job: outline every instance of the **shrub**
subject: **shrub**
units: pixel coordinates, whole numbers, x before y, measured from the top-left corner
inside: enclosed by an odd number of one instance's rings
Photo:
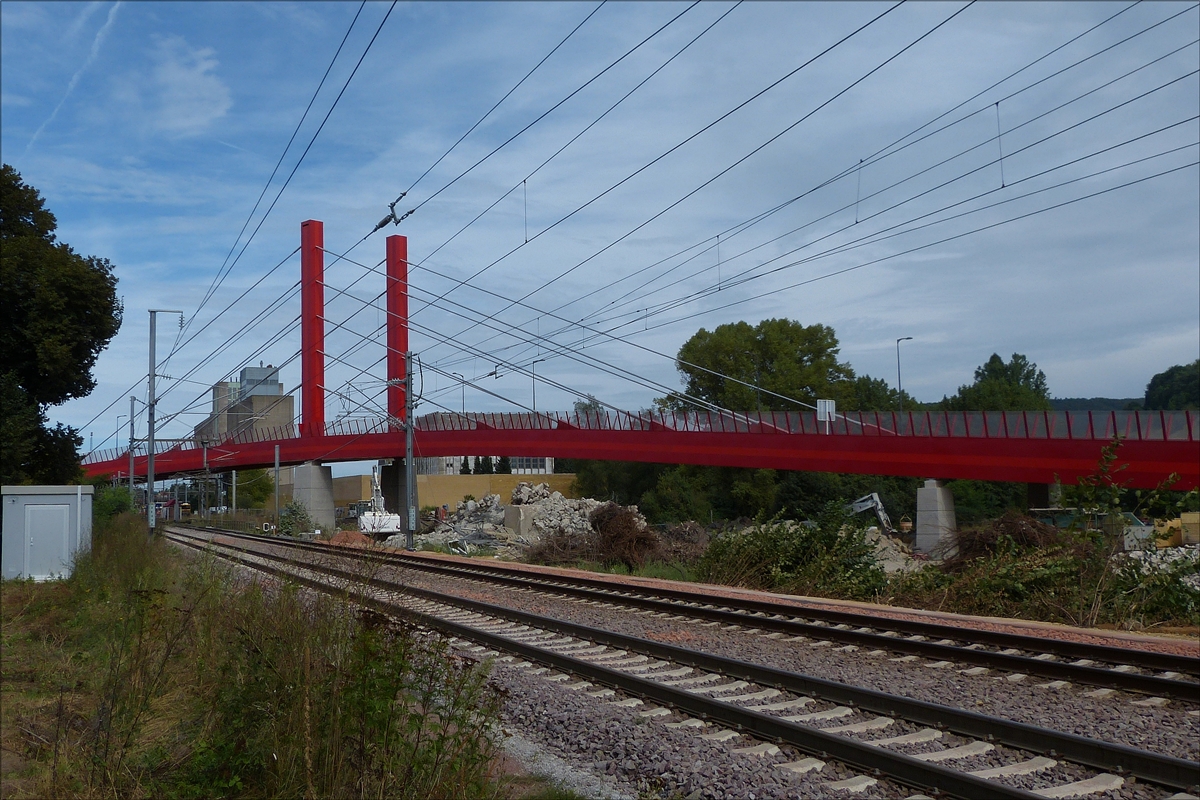
[[[133,506],[131,494],[127,486],[123,485],[114,486],[106,482],[95,484],[93,500],[93,525],[102,524],[119,514],[132,510]]]
[[[297,500],[291,500],[280,514],[278,525],[278,535],[294,536],[300,533],[314,530],[314,524],[308,511],[304,504]]]
[[[646,527],[635,511],[612,502],[597,507],[589,514],[589,522],[595,532],[595,549],[598,560],[608,565],[620,563],[632,571],[661,556],[661,550],[658,538],[654,532]]]
[[[700,562],[699,571],[704,579],[716,582],[814,595],[863,598],[872,596],[885,585],[885,574],[876,559],[872,545],[865,540],[865,524],[844,509],[844,500],[827,504],[813,526],[778,520],[761,522],[737,531],[728,531],[714,537]]]

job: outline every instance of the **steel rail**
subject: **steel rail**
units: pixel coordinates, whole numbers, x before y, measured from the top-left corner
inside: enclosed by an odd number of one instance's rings
[[[789,744],[806,753],[840,761],[873,774],[883,773],[904,784],[961,798],[989,797],[1018,800],[1036,800],[1040,795],[930,763],[847,737],[829,733],[666,686],[646,679],[507,638],[376,598],[361,592],[343,590],[357,604],[387,615],[399,615],[428,627],[538,662],[706,719],[715,720],[775,742]],[[336,587],[282,568],[248,562],[242,555],[231,557],[247,566],[327,593]],[[246,555],[280,561],[304,569],[359,581],[362,577],[335,568],[299,563],[276,555],[257,553],[224,544],[216,546],[241,551]],[[408,587],[382,587],[368,579],[373,588],[408,593]],[[421,589],[417,596],[431,595],[435,602],[446,603],[446,599]],[[187,541],[186,545],[210,553],[206,547]],[[455,599],[448,604],[460,605]]]
[[[278,554],[254,552],[234,544],[206,542],[209,546],[223,547],[273,561],[315,569],[385,591],[401,593],[556,632],[784,690],[904,718],[911,722],[930,725],[1024,750],[1061,757],[1089,767],[1131,774],[1142,780],[1179,789],[1188,789],[1200,784],[1200,763],[967,711],[705,653],[589,627],[491,604],[361,575],[329,565],[306,564]],[[464,632],[454,634],[513,652],[515,642],[461,625]],[[756,729],[747,725],[754,717],[728,720],[730,724]],[[547,656],[567,657],[539,650],[535,660],[547,663]],[[735,709],[737,713],[763,715],[717,702],[718,707]],[[882,748],[866,745],[876,759]],[[728,718],[709,712],[710,717],[725,722]],[[775,724],[786,724],[774,717],[765,717]],[[590,670],[602,668],[579,661]],[[671,689],[654,683],[655,691]],[[691,694],[670,690],[695,700]],[[1001,785],[986,781],[989,789]],[[761,733],[768,738],[775,738],[774,733]],[[939,768],[954,775],[965,774]],[[979,796],[977,791],[963,796]]]
[[[1016,672],[1154,695],[1197,700],[1200,684],[1165,677],[1119,672],[1102,667],[1050,661],[1026,655],[974,650],[957,645],[897,638],[869,631],[840,629],[794,619],[780,619],[779,615],[800,616],[900,633],[947,638],[1069,657],[1074,657],[1200,676],[1200,659],[1183,656],[975,629],[966,630],[945,625],[893,619],[738,598],[713,598],[694,591],[630,586],[587,577],[531,576],[528,572],[488,566],[447,564],[407,553],[379,553],[379,557],[429,572],[460,576],[481,577],[500,584],[524,588],[552,589],[566,595],[604,600],[655,611],[692,616],[726,624],[752,625],[761,629],[895,651],[940,660],[950,660]],[[301,542],[298,546],[327,551],[327,545]],[[270,541],[278,539],[237,532],[239,536]]]
[[[1063,657],[1083,658],[1200,676],[1200,658],[1103,645],[1044,638],[1030,635],[975,629],[964,629],[943,624],[874,616],[868,614],[798,606],[749,598],[712,597],[694,590],[647,587],[626,584],[616,585],[604,580],[582,576],[540,576],[524,578],[526,583],[538,583],[574,592],[581,586],[590,587],[621,602],[649,599],[669,598],[678,603],[700,603],[744,612],[741,618],[758,613],[807,617],[833,623],[863,626],[909,634],[961,639],[976,643],[1048,653]],[[496,566],[455,565],[457,571],[509,578],[519,571],[506,571]],[[446,571],[450,568],[418,555],[400,552],[388,556],[420,565],[424,569]],[[671,605],[676,613],[698,614],[702,609],[690,606]],[[756,625],[766,625],[769,618],[753,617]],[[826,633],[844,633],[835,629],[813,626]]]

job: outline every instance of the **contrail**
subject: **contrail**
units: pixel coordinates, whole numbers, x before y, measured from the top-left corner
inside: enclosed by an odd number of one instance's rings
[[[110,9],[106,21],[97,33],[94,39],[88,56],[84,63],[72,77],[62,98],[49,116],[34,133],[25,149],[27,154],[45,129],[55,118],[59,111],[78,83],[82,75],[93,62],[115,19],[118,10],[122,3],[118,0]]]

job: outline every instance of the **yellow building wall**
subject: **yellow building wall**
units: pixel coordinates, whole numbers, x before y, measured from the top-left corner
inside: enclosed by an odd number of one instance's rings
[[[352,476],[337,477],[333,479],[334,506],[344,507],[350,504],[372,499],[372,483],[370,475],[356,475]]]
[[[468,494],[479,500],[489,494],[498,494],[503,504],[508,505],[513,490],[521,482],[549,484],[551,491],[557,491],[568,497],[572,497],[571,488],[575,474],[530,474],[460,475],[417,475],[418,506],[423,507],[447,505],[451,511]]]

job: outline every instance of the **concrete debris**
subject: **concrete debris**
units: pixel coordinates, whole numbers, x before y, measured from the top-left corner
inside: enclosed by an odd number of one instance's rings
[[[548,484],[544,483],[534,484],[527,482],[520,482],[511,494],[511,505],[527,505],[537,503],[550,497],[551,493]]]
[[[923,566],[923,562],[914,559],[910,548],[904,543],[898,539],[881,533],[878,527],[872,526],[866,530],[865,540],[874,546],[876,558],[886,573],[905,572],[918,570]]]
[[[1141,573],[1148,576],[1154,576],[1164,573],[1171,573],[1191,591],[1200,591],[1200,546],[1188,545],[1179,547],[1150,550],[1136,550],[1114,555],[1115,560],[1128,559],[1136,563]]]
[[[414,544],[417,549],[440,549],[465,555],[491,551],[499,558],[512,559],[521,557],[527,547],[540,541],[543,536],[563,531],[569,534],[591,533],[589,514],[603,503],[595,500],[567,498],[544,483],[521,482],[513,491],[510,505],[503,506],[499,495],[491,494],[479,500],[469,499],[459,502],[453,514],[437,524],[433,530],[415,537]],[[405,536],[391,536],[384,542],[385,546],[404,548]]]

